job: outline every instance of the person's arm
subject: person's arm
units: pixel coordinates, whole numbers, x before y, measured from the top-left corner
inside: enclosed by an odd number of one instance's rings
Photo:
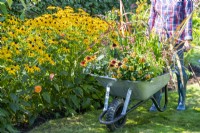
[[[189,51],[191,48],[190,41],[194,40],[193,39],[192,34],[192,15],[189,20],[186,24],[185,30],[184,31],[185,35],[184,39],[185,41],[184,45],[185,51]],[[193,1],[191,0],[184,0],[184,18],[187,18],[193,11]]]
[[[155,6],[155,0],[151,0],[151,3],[150,14],[148,22],[149,30],[151,31],[154,25],[155,21],[156,13],[154,8]]]
[[[185,35],[184,40],[187,41],[191,41],[193,39],[192,34],[192,17],[190,17],[190,18],[186,24],[186,26],[184,32]],[[191,15],[191,14],[193,11],[193,0],[184,0],[184,4],[183,2],[184,6],[184,13],[183,11],[184,15],[184,18],[186,18]]]

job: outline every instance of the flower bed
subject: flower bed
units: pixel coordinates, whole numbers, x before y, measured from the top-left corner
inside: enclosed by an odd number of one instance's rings
[[[47,14],[33,19],[29,19],[22,21],[10,15],[4,22],[0,22],[0,27],[1,31],[0,36],[1,40],[0,45],[0,74],[0,112],[3,116],[0,120],[1,125],[0,130],[11,130],[10,123],[27,123],[32,124],[42,111],[45,114],[58,111],[67,116],[75,113],[78,111],[101,107],[99,103],[95,102],[102,99],[103,91],[96,85],[85,80],[85,76],[82,72],[82,69],[79,65],[80,60],[88,53],[95,49],[95,45],[91,50],[90,45],[94,42],[96,42],[100,35],[108,29],[106,22],[96,17],[90,17],[87,13],[80,9],[78,12],[74,12],[72,8],[68,7],[64,9],[56,7],[48,7],[49,10],[55,10],[58,12],[51,14]],[[56,117],[59,117],[60,113],[57,113]]]

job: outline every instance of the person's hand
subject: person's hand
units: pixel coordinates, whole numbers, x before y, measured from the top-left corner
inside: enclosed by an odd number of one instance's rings
[[[184,44],[184,51],[187,52],[191,49],[190,41],[186,40]]]

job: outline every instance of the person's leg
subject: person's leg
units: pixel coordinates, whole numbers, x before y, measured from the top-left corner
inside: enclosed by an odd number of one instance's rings
[[[183,50],[179,50],[177,54],[178,54],[181,66],[182,67],[178,67],[178,65],[174,68],[176,68],[176,73],[178,85],[178,96],[179,94],[178,103],[177,110],[181,110],[179,111],[185,110],[185,106],[186,92],[186,87],[188,78],[184,67],[184,57],[183,59],[184,55],[182,54],[184,54]]]

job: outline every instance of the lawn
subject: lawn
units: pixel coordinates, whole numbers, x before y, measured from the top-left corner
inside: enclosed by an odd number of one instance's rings
[[[200,87],[198,84],[188,85],[187,96],[187,107],[186,111],[181,112],[176,110],[178,96],[176,90],[169,92],[169,101],[167,110],[164,112],[149,112],[148,110],[151,105],[151,101],[149,100],[141,106],[134,110],[128,114],[126,123],[124,127],[119,129],[114,132],[117,133],[156,133],[166,133],[183,132],[185,133],[190,132],[194,133],[200,132],[200,122],[199,124],[200,116]],[[86,113],[83,115],[76,115],[72,117],[65,118],[53,120],[48,121],[40,126],[36,127],[28,133],[87,133],[104,133],[108,132],[108,131],[105,125],[99,123],[98,117],[102,110],[95,110]]]

